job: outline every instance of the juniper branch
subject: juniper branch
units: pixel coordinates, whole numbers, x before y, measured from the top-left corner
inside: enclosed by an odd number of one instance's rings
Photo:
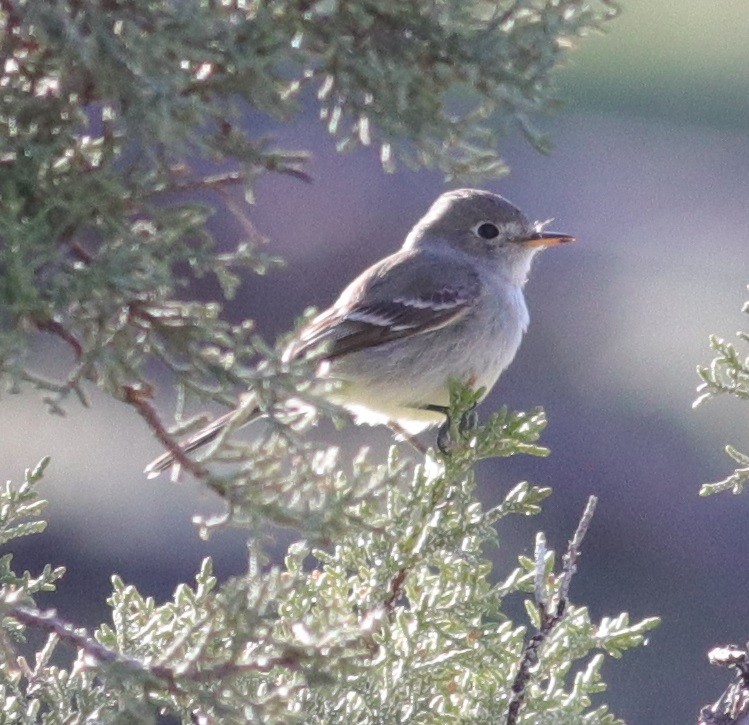
[[[178,692],[182,689],[178,684],[180,680],[198,683],[219,681],[228,677],[248,672],[257,672],[266,673],[277,667],[299,669],[301,660],[305,658],[301,652],[289,652],[276,656],[259,657],[256,661],[240,662],[232,660],[209,668],[197,669],[192,667],[176,669],[162,664],[149,663],[120,653],[99,643],[82,628],[78,628],[58,616],[56,610],[40,610],[19,606],[15,606],[4,614],[24,625],[49,634],[53,634],[63,643],[83,653],[94,663],[110,664],[116,663],[132,671],[164,681],[171,692]]]
[[[735,645],[714,648],[708,654],[708,658],[711,664],[730,668],[735,670],[735,676],[734,680],[714,703],[705,707],[701,710],[698,725],[739,725],[746,722],[749,712],[749,644],[742,648]]]
[[[506,725],[517,725],[521,709],[526,697],[527,687],[532,675],[532,670],[538,663],[540,649],[553,630],[563,619],[568,602],[569,589],[579,556],[582,543],[592,520],[597,502],[596,496],[590,496],[580,520],[563,558],[563,565],[557,593],[549,600],[538,581],[543,578],[545,554],[545,547],[542,547],[542,555],[537,558],[537,585],[535,589],[535,600],[540,616],[540,625],[536,634],[531,637],[525,646],[511,690],[513,694],[508,707]]]
[[[177,464],[189,472],[199,480],[204,480],[208,478],[209,474],[206,468],[186,454],[178,442],[169,434],[152,405],[147,401],[151,394],[150,389],[127,386],[123,386],[124,400],[133,407],[145,421],[155,436],[174,457]]]

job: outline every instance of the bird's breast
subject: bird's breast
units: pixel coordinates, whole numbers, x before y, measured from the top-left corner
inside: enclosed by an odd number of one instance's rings
[[[472,338],[476,341],[471,347],[470,362],[468,366],[472,371],[471,383],[475,388],[484,387],[487,391],[491,389],[501,374],[511,363],[520,345],[523,333],[527,328],[529,320],[528,312],[521,289],[515,286],[497,284],[487,290],[486,304],[480,306],[476,314]]]

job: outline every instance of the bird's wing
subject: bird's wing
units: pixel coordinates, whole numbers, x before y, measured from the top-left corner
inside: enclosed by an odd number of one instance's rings
[[[286,350],[286,358],[298,357],[323,346],[323,357],[329,360],[357,351],[440,328],[457,321],[469,313],[481,292],[481,281],[471,266],[458,260],[429,255],[422,250],[409,250],[399,252],[383,260],[351,283],[335,304],[310,322]]]

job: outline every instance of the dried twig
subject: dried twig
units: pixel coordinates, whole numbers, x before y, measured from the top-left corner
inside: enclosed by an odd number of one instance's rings
[[[189,457],[178,443],[167,431],[153,407],[148,400],[150,396],[150,391],[146,389],[123,385],[124,401],[132,405],[146,422],[156,437],[173,456],[175,462],[189,472],[198,479],[206,479],[209,475],[208,470],[203,466]]]
[[[59,322],[50,318],[36,321],[36,326],[40,331],[47,332],[56,336],[68,344],[72,349],[77,360],[81,359],[83,353],[82,346],[77,338]]]
[[[401,568],[396,574],[390,582],[390,593],[384,604],[385,608],[388,613],[392,613],[394,608],[395,602],[402,596],[404,589],[404,584],[408,574],[408,568]]]
[[[80,262],[86,265],[90,265],[93,261],[93,257],[79,242],[71,241],[68,245],[74,257]]]
[[[152,190],[151,195],[172,194],[205,190],[215,190],[220,187],[229,186],[233,186],[239,184],[247,184],[247,175],[242,172],[226,172],[226,173],[211,175],[195,178],[188,178],[165,183],[160,187]],[[181,171],[181,169],[172,169],[172,171]]]
[[[714,703],[701,709],[698,725],[743,725],[749,721],[749,642],[744,648],[733,645],[715,648],[708,653],[708,658],[711,664],[733,668],[737,672],[734,680]]]
[[[540,626],[536,634],[532,636],[525,646],[518,670],[512,685],[512,697],[509,704],[506,721],[506,725],[516,725],[531,676],[531,670],[537,665],[539,649],[564,616],[568,603],[568,595],[572,577],[576,570],[576,564],[580,554],[580,548],[591,522],[597,502],[596,496],[590,496],[574,534],[563,557],[563,564],[558,591],[550,600],[546,593],[543,571],[545,555],[545,540],[540,536],[537,545],[536,560],[537,574],[535,592],[535,600],[540,616]]]

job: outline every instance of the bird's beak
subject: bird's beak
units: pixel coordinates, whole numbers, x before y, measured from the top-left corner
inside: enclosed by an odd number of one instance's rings
[[[537,232],[527,239],[520,243],[524,246],[531,247],[547,247],[569,242],[575,241],[575,237],[556,232]]]

